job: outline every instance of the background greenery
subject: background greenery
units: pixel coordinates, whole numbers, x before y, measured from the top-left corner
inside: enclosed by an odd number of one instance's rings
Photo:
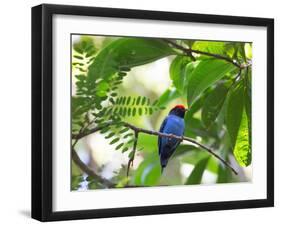
[[[211,183],[225,183],[251,181],[251,68],[252,48],[251,43],[190,40],[173,40],[138,38],[87,36],[72,36],[72,125],[73,149],[81,160],[94,174],[90,175],[80,166],[74,157],[72,163],[72,190],[85,190],[94,188],[169,185]],[[239,172],[235,175],[219,161],[204,150],[189,142],[182,142],[170,160],[162,176],[158,157],[157,136],[140,133],[138,137],[136,152],[132,151],[135,140],[134,131],[124,126],[124,121],[141,128],[158,131],[162,122],[169,111],[176,104],[184,104],[189,110],[185,117],[186,130],[184,135],[210,147],[220,156],[227,161]],[[127,177],[127,170],[128,160],[134,158],[134,162]],[[101,128],[98,132],[91,133],[92,129]],[[78,139],[80,134],[88,136]]]

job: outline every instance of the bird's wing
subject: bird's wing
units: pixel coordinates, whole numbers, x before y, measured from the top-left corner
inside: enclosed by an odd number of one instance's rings
[[[167,121],[167,116],[163,122],[162,122],[159,132],[163,133],[165,125],[166,125]],[[158,139],[158,150],[160,156],[160,149],[161,145],[162,137],[159,136]]]

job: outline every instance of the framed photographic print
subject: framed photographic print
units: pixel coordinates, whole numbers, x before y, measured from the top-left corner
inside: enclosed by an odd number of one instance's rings
[[[273,88],[274,76],[274,19],[194,14],[167,12],[43,4],[32,8],[32,217],[41,221],[47,221],[201,211],[274,206],[274,134]]]

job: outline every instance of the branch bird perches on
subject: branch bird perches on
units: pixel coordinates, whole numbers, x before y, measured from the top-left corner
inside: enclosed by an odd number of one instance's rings
[[[155,131],[145,129],[137,127],[129,123],[125,122],[123,122],[123,126],[129,128],[134,131],[135,136],[135,140],[134,142],[132,155],[129,159],[127,167],[127,176],[129,176],[129,171],[132,164],[135,156],[138,138],[139,133],[143,133],[156,136],[172,138],[182,141],[184,140],[194,144],[206,151],[208,152],[220,161],[226,166],[236,175],[238,174],[236,170],[225,160],[222,158],[217,154],[210,148],[206,146],[191,138],[183,136],[178,136],[171,134],[167,134]],[[100,182],[104,184],[109,187],[114,187],[114,183],[113,183],[108,180],[103,178],[97,174],[86,165],[84,164],[77,154],[73,146],[72,151],[72,158],[73,160],[80,168],[82,170],[87,174],[96,178]],[[76,134],[78,135],[72,135],[72,139],[78,140],[86,136],[99,131],[103,129],[105,127],[111,125],[112,122],[108,122],[103,125],[104,126],[99,126],[89,130],[87,132]]]

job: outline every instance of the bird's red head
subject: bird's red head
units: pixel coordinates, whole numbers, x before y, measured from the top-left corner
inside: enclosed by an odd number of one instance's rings
[[[178,105],[177,105],[173,108],[176,109],[174,108],[186,110],[185,106],[180,104]]]
[[[187,109],[186,109],[184,105],[177,105],[173,108],[172,108],[169,114],[172,115],[174,115],[184,118],[185,113]]]

